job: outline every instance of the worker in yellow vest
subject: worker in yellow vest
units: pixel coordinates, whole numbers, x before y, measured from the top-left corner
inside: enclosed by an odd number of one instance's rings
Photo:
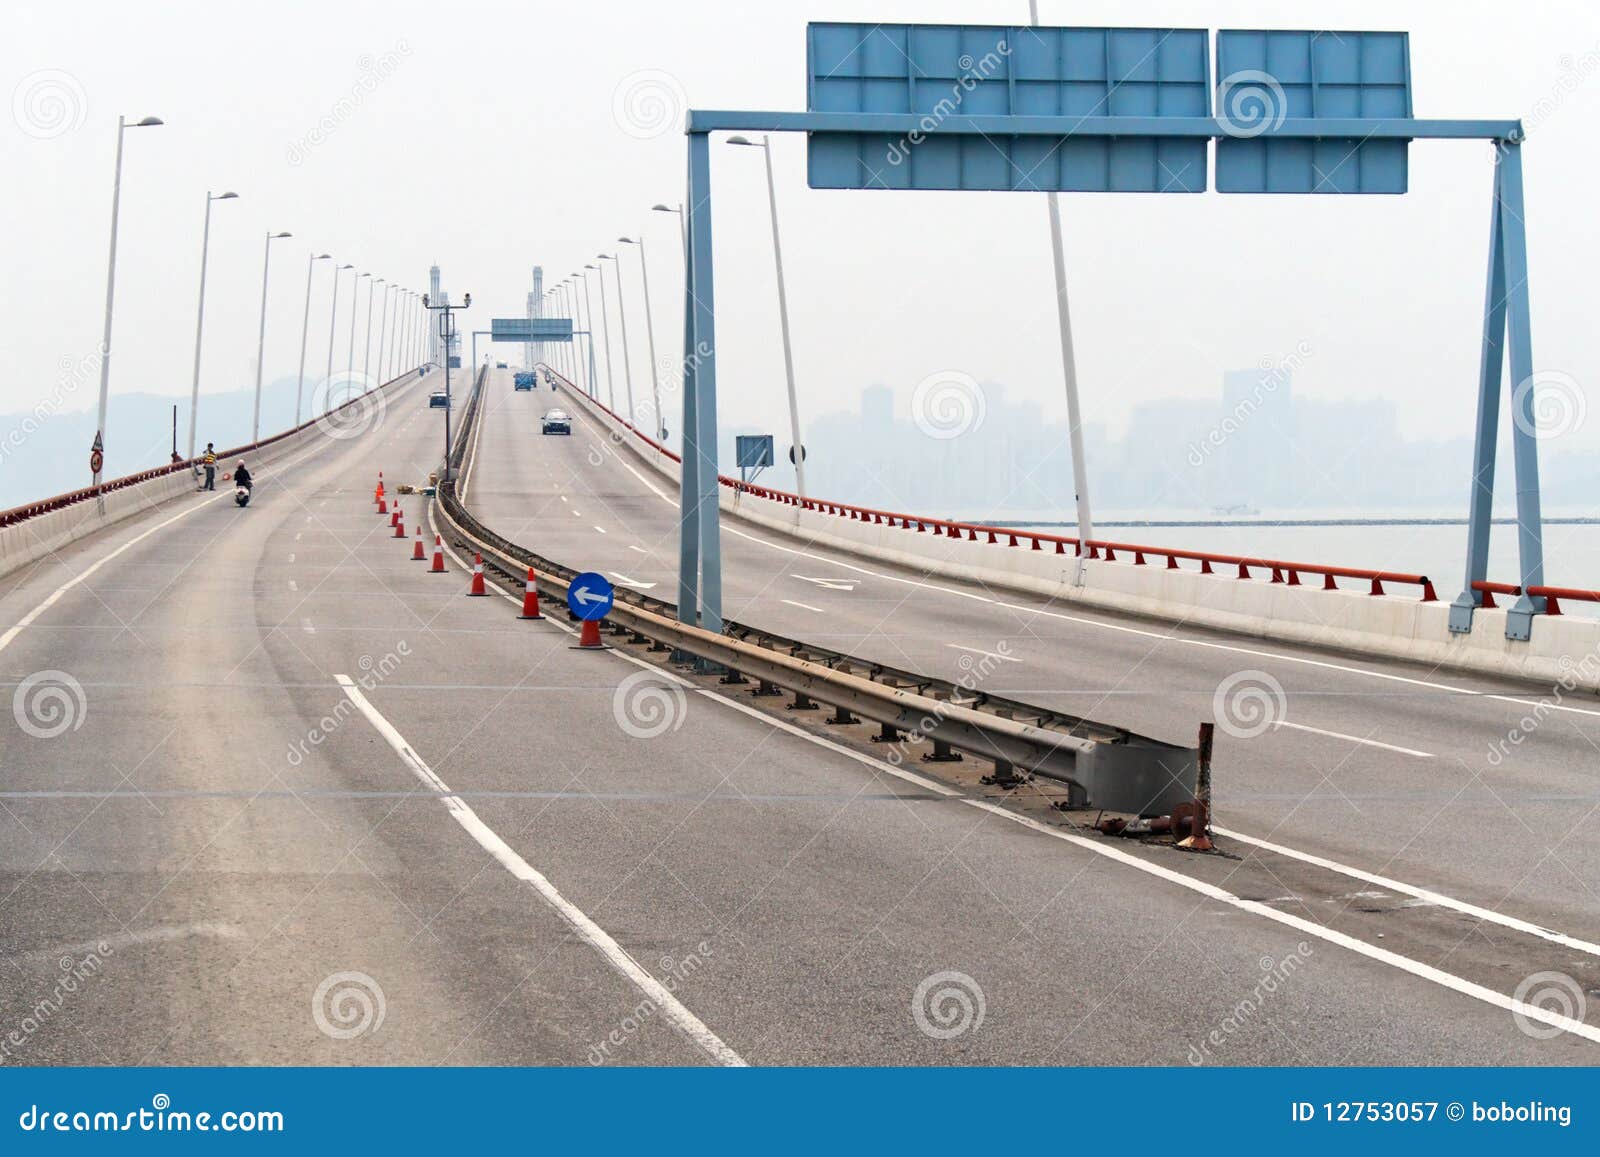
[[[208,441],[202,459],[205,475],[204,485],[201,489],[214,492],[217,459],[213,443]]]

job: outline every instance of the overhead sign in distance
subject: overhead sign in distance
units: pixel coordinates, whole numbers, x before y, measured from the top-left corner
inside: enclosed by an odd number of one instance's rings
[[[736,465],[743,469],[771,467],[774,462],[774,440],[772,434],[759,434],[755,435],[736,435]]]
[[[496,318],[491,321],[490,341],[523,343],[534,342],[571,342],[573,333],[572,320],[568,318]]]

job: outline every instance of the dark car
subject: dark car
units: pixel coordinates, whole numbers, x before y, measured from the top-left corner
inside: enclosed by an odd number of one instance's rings
[[[429,408],[449,408],[450,402],[449,397],[445,391],[439,390],[430,394],[429,399]]]
[[[554,433],[570,435],[571,431],[571,420],[569,415],[564,411],[557,409],[551,409],[544,414],[541,421],[541,433],[546,435]]]

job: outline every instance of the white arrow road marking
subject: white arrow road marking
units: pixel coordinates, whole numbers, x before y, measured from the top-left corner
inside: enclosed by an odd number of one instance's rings
[[[791,574],[791,577],[810,582],[831,590],[853,591],[859,580],[851,579],[829,579],[795,574]]]
[[[800,602],[787,599],[779,600],[786,604],[818,613],[825,613],[823,609]]]
[[[638,590],[648,590],[653,588],[658,584],[654,582],[645,582],[631,578],[619,572],[611,571],[607,572],[620,584]]]
[[[998,653],[980,648],[951,643],[946,643],[947,647],[977,654],[993,660],[1021,663],[1022,660],[1013,656]]]
[[[714,1062],[726,1066],[743,1066],[746,1062],[662,984],[636,962],[616,940],[558,890],[549,879],[535,869],[478,816],[476,812],[445,783],[374,706],[347,675],[334,676],[350,701],[357,707],[419,780],[441,795],[441,801],[450,814],[475,841],[517,879],[529,885],[587,943],[659,1008],[665,1016]]]

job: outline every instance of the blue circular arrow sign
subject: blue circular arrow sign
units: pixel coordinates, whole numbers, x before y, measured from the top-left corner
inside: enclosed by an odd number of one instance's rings
[[[576,576],[569,585],[567,600],[569,608],[576,617],[585,621],[596,621],[604,618],[613,606],[613,586],[601,573],[585,572]]]

